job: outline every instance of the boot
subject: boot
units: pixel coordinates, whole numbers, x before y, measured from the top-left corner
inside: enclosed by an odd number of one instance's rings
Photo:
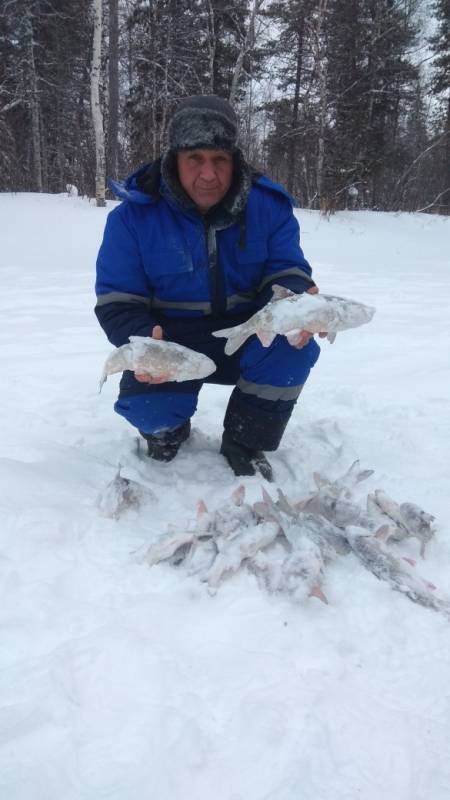
[[[189,419],[184,424],[174,429],[164,431],[159,434],[150,434],[139,431],[147,443],[148,452],[148,456],[158,461],[169,462],[175,458],[181,445],[190,436],[191,424]]]
[[[270,464],[261,450],[251,449],[244,446],[232,439],[227,431],[224,431],[220,452],[225,457],[236,476],[251,475],[255,475],[257,470],[268,482],[273,482],[273,472]]]

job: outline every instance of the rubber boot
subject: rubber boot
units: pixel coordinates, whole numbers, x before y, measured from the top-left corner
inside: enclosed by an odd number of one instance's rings
[[[236,476],[255,475],[257,471],[269,482],[273,482],[273,470],[262,451],[245,447],[232,439],[226,430],[223,435],[220,452],[225,457]]]
[[[182,443],[189,437],[191,428],[190,420],[187,420],[185,423],[177,428],[165,431],[159,434],[150,434],[139,431],[146,441],[148,450],[148,456],[157,461],[169,462],[175,458]]]

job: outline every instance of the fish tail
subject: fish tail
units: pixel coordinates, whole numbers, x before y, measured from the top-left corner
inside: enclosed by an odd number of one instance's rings
[[[249,337],[249,334],[241,334],[237,336],[230,336],[225,347],[225,352],[227,355],[231,355],[237,351],[244,343]]]
[[[229,328],[216,331],[213,332],[213,336],[218,338],[223,337],[227,339],[225,347],[225,352],[227,355],[231,355],[238,350],[251,334],[240,332],[239,329],[239,325],[235,328]]]

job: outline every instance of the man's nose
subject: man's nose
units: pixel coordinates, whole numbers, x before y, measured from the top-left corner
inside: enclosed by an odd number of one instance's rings
[[[207,182],[213,182],[216,178],[216,174],[215,170],[214,165],[206,161],[201,167],[200,174],[201,179]]]

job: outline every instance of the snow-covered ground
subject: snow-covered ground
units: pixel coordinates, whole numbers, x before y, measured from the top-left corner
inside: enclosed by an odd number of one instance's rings
[[[239,484],[218,452],[228,388],[204,388],[191,437],[173,464],[156,464],[136,458],[134,431],[111,410],[119,379],[114,375],[98,396],[98,381],[109,346],[93,315],[94,261],[107,213],[76,197],[0,194],[1,353],[0,525],[0,797],[10,800],[355,800],[448,800],[450,793],[450,624],[443,616],[416,605],[370,575],[351,554],[329,567],[325,585],[329,606],[312,597],[302,605],[262,591],[250,573],[232,576],[212,598],[198,580],[186,578],[167,564],[149,568],[144,559],[148,545],[171,524],[192,520],[200,496],[213,509]],[[348,212],[326,219],[313,212],[300,212],[303,245],[322,291],[353,297],[378,308],[373,323],[322,344],[322,355],[296,409],[280,449],[272,458],[278,484],[290,498],[299,499],[311,489],[314,469],[336,477],[356,459],[375,471],[363,490],[383,489],[399,501],[414,501],[437,517],[437,531],[420,570],[450,596],[450,314],[450,219],[424,215]],[[99,514],[97,499],[116,472],[119,462],[156,492],[155,501],[114,521]],[[259,499],[262,480],[250,477],[244,481],[249,499]]]

